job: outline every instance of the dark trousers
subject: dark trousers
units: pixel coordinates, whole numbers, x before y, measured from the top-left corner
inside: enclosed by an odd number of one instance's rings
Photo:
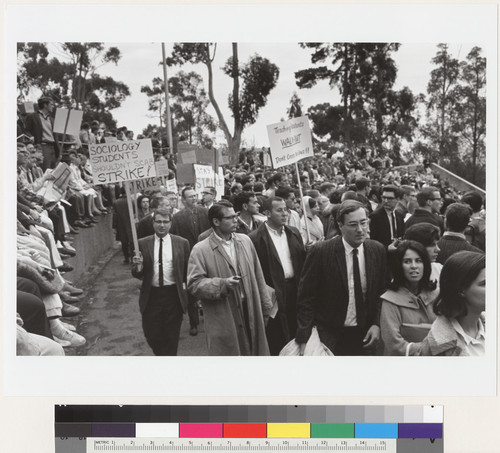
[[[374,355],[374,350],[367,350],[363,348],[363,339],[366,333],[366,329],[359,327],[343,327],[342,331],[338,339],[333,352],[334,355],[345,356],[355,356]]]
[[[23,327],[27,332],[37,334],[52,339],[52,335],[46,313],[45,305],[41,299],[41,295],[40,290],[37,284],[31,280],[21,277],[17,277],[17,310],[23,321]]]
[[[189,318],[190,328],[194,328],[198,326],[199,324],[199,314],[198,307],[196,303],[196,298],[190,294],[188,294],[188,314]]]
[[[127,261],[131,256],[133,256],[133,241],[129,241],[128,239],[124,240],[121,240],[122,254],[123,252],[124,257]]]
[[[172,285],[159,288],[152,287],[149,300],[145,310],[142,315],[142,323],[144,334],[149,345],[156,356],[173,356],[177,355],[177,351],[183,314],[182,306],[178,294],[176,285]]]
[[[46,169],[51,168],[51,169],[55,168],[56,161],[56,157],[55,144],[46,143],[42,143],[41,145],[43,158],[42,166],[42,170],[45,172]]]
[[[285,311],[278,310],[276,317],[274,319],[270,318],[266,329],[266,335],[271,355],[277,356],[283,348],[294,336],[297,329],[297,315],[296,311],[297,289],[296,279],[290,279],[285,281],[284,294],[284,299]]]
[[[72,205],[71,209],[67,212],[69,220],[73,221],[76,220],[81,220],[84,216],[85,213],[84,196],[78,192],[74,192],[68,200]]]

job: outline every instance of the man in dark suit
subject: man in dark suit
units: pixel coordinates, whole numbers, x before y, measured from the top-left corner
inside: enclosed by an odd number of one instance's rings
[[[122,251],[124,258],[123,263],[128,264],[133,253],[133,237],[128,205],[124,187],[121,188],[120,197],[113,203],[113,211],[112,226],[116,233],[116,240],[121,242],[122,247]]]
[[[366,210],[361,202],[347,199],[339,208],[337,220],[342,235],[332,239],[316,243],[307,254],[299,285],[297,304],[297,325],[296,341],[303,349],[309,338],[313,326],[317,326],[321,341],[336,355],[363,355],[374,354],[380,335],[379,319],[380,315],[380,295],[385,291],[386,271],[386,253],[383,245],[367,238],[369,224]]]
[[[155,233],[153,219],[154,210],[162,208],[163,209],[167,209],[172,215],[173,209],[166,197],[159,195],[155,195],[151,200],[150,207],[153,211],[153,212],[147,215],[140,220],[136,225],[138,239],[140,239],[151,235]]]
[[[55,106],[53,100],[48,97],[43,97],[38,100],[38,111],[27,116],[25,124],[25,132],[33,137],[35,145],[41,146],[43,156],[42,169],[44,171],[48,168],[55,168],[56,161],[60,156],[58,144],[53,133],[53,125],[54,121],[52,114]]]
[[[446,230],[442,237],[438,242],[439,252],[436,261],[442,264],[452,255],[460,251],[471,251],[483,253],[480,249],[472,245],[467,241],[464,233],[469,223],[472,212],[471,208],[467,205],[462,203],[452,203],[446,208],[445,220]]]
[[[443,201],[439,189],[435,187],[430,186],[422,188],[420,192],[417,193],[417,201],[418,205],[413,214],[405,223],[405,230],[418,223],[430,223],[439,227],[442,235],[444,232],[444,222],[439,214]]]
[[[394,240],[403,236],[404,232],[404,218],[395,208],[398,200],[399,192],[397,187],[389,185],[382,188],[382,205],[373,212],[370,216],[370,235],[371,239],[378,241],[387,248]]]
[[[133,261],[132,275],[143,280],[140,295],[139,303],[144,334],[155,355],[164,356],[176,355],[177,351],[183,314],[187,307],[187,290],[186,286],[187,272],[187,265],[189,257],[189,245],[187,240],[174,235],[168,234],[173,220],[169,210],[159,209],[154,212],[154,222],[155,234],[141,239],[139,243],[140,254],[134,256]]]
[[[278,306],[277,314],[269,320],[266,330],[266,334],[271,355],[278,355],[281,350],[294,336],[297,326],[297,311],[296,307],[298,282],[302,271],[302,267],[305,259],[305,250],[300,232],[294,227],[286,226],[288,214],[285,201],[279,197],[270,197],[264,203],[264,212],[268,220],[249,235],[256,249],[267,285],[274,288]]]
[[[185,207],[173,216],[171,232],[188,240],[189,244],[191,250],[197,242],[200,234],[205,231],[211,228],[208,218],[208,210],[196,204],[197,195],[195,190],[188,186],[183,189],[181,193],[182,201]],[[188,313],[190,322],[190,335],[195,336],[198,332],[197,328],[199,323],[199,315],[196,301],[193,296],[189,295]]]

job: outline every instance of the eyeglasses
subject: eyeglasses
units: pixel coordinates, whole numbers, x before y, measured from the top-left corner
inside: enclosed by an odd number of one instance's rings
[[[369,219],[358,222],[351,222],[344,225],[349,228],[354,229],[358,228],[358,226],[362,226],[360,227],[365,228],[369,226]]]
[[[395,200],[395,197],[391,197],[383,196],[381,197],[383,201],[384,200],[390,201]]]
[[[172,220],[165,221],[159,220],[155,220],[154,222],[160,225],[166,225],[172,222],[170,221]]]
[[[442,201],[442,198],[431,198],[428,200],[435,201]]]
[[[221,219],[224,219],[233,220],[237,218],[237,215],[233,215],[231,216],[222,216]]]

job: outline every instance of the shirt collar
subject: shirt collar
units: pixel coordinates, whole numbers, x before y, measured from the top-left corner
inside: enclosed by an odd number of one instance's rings
[[[342,240],[345,250],[346,255],[350,255],[354,249],[343,237]],[[357,247],[358,250],[358,254],[364,252],[364,244],[361,244],[361,245]]]
[[[160,238],[155,232],[155,240],[158,241],[160,240]],[[166,240],[170,237],[170,235],[168,232],[167,235],[162,238]]]
[[[478,319],[478,332],[476,338],[469,336],[463,329],[459,322],[454,318],[451,321],[451,323],[456,332],[462,337],[467,345],[468,346],[471,344],[477,344],[481,343],[481,339],[485,340],[485,332],[483,323]]]
[[[221,237],[214,231],[214,236],[217,241],[224,245],[226,245],[230,246],[233,242],[234,238],[234,234],[232,232],[229,240],[227,240]]]
[[[281,227],[280,230],[276,230],[268,225],[268,223],[266,220],[265,224],[267,228],[270,233],[275,235],[276,236],[281,237],[284,231],[284,226]]]
[[[50,116],[50,114],[44,115],[42,111],[40,111],[38,112],[41,117],[45,120],[47,120]]]
[[[443,234],[443,238],[445,236],[451,236],[460,238],[465,240],[466,238],[464,234],[456,232],[447,231]]]

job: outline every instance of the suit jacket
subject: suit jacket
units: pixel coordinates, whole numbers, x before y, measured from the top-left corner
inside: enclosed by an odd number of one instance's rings
[[[278,306],[278,313],[283,329],[285,336],[292,338],[295,332],[288,332],[288,323],[286,317],[286,301],[284,300],[285,286],[285,277],[279,256],[264,222],[254,231],[248,234],[253,243],[260,261],[265,280],[267,285],[275,289]],[[285,226],[284,231],[287,237],[288,244],[290,251],[295,278],[299,281],[306,254],[300,232],[296,228]]]
[[[387,248],[391,243],[391,230],[388,216],[384,208],[380,207],[373,212],[370,216],[370,235],[371,239],[378,241]],[[404,218],[401,213],[395,210],[394,212],[396,223],[396,231],[394,235],[395,238],[401,238],[404,233]]]
[[[211,227],[211,226],[208,220],[208,210],[199,206],[195,206],[192,211],[186,208],[182,209],[173,216],[172,224],[170,232],[173,234],[180,236],[188,240],[191,248],[197,243],[199,235]]]
[[[424,223],[424,222],[432,224],[440,228],[441,234],[445,233],[444,232],[444,222],[442,218],[438,215],[430,212],[422,208],[416,208],[413,215],[405,222],[405,230],[416,224],[420,223]]]
[[[437,257],[436,261],[439,263],[444,264],[447,259],[452,255],[460,251],[471,251],[480,253],[484,253],[483,251],[476,247],[472,245],[464,239],[456,236],[448,236],[444,235],[438,242],[438,246],[440,250]]]
[[[342,332],[347,312],[349,299],[345,250],[341,236],[329,240],[316,243],[309,251],[306,257],[299,286],[297,305],[297,327],[296,342],[305,343],[309,339],[313,325],[317,326],[319,335],[322,342],[333,351],[340,333]],[[387,258],[385,248],[379,242],[367,239],[364,243],[366,276],[367,284],[365,303],[366,320],[361,326],[358,318],[358,324],[365,332],[373,325],[379,325],[380,315],[380,296],[385,290]]]
[[[151,214],[144,217],[136,224],[137,232],[138,239],[139,239],[155,234],[153,223],[153,215]]]
[[[154,272],[154,242],[155,236],[152,235],[139,240],[139,248],[143,257],[143,269],[139,272],[135,263],[132,268],[132,276],[143,280],[140,292],[139,305],[141,314],[144,313],[146,307],[149,300]],[[189,256],[189,243],[185,239],[171,234],[173,262],[173,268],[178,295],[184,312],[186,312],[188,302],[186,285],[187,279],[187,267]]]

